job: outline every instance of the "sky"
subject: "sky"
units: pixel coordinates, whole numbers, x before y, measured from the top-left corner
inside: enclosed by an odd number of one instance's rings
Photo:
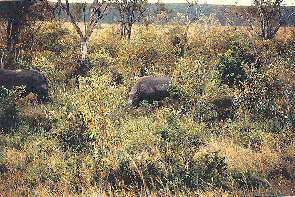
[[[205,3],[211,4],[226,5],[251,5],[253,2],[253,0],[198,0],[198,1],[200,4]],[[160,2],[167,3],[186,3],[186,0],[160,0]],[[284,0],[282,5],[295,6],[295,0]],[[91,2],[94,0],[69,0],[69,2]],[[157,0],[149,0],[149,2],[153,2],[151,3],[157,2]],[[57,1],[55,0],[50,0],[53,1]],[[194,1],[192,0],[187,0],[190,1]],[[61,0],[63,1],[65,0]]]

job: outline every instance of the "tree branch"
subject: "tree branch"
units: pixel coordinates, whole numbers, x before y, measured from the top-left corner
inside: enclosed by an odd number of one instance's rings
[[[66,0],[66,5],[63,5],[61,2],[61,0],[59,0],[60,4],[60,5],[62,8],[66,13],[70,19],[70,20],[76,31],[79,35],[81,40],[84,42],[86,42],[86,37],[84,36],[82,31],[76,22],[75,19],[70,11],[70,8],[68,0]]]

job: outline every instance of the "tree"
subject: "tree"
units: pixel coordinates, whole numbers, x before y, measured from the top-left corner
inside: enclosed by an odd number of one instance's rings
[[[261,35],[264,39],[270,39],[274,38],[281,25],[281,4],[283,0],[254,0],[255,7],[257,12],[256,16],[259,23],[260,23]]]
[[[114,8],[118,10],[119,14],[119,20],[120,26],[121,36],[126,37],[129,39],[131,38],[133,24],[140,21],[143,17],[146,10],[148,4],[148,0],[115,0],[113,3]]]
[[[180,14],[178,19],[177,20],[178,26],[170,33],[171,37],[171,42],[175,48],[176,47],[178,49],[177,54],[181,56],[184,56],[188,48],[188,35],[191,25],[194,21],[198,19],[197,11],[198,1],[199,0],[187,0],[187,15],[182,15]],[[181,30],[181,33],[179,34],[175,33],[180,30]]]
[[[20,37],[23,29],[31,24],[33,21],[42,19],[48,16],[49,5],[47,1],[28,0],[24,0],[20,1],[6,1],[0,3],[0,14],[3,24],[5,24],[6,34],[6,49],[2,50],[1,59],[1,68],[9,68],[13,69],[16,67],[16,63],[19,49],[22,47],[17,45],[19,45]]]
[[[276,35],[278,31],[282,24],[282,4],[283,0],[253,0],[253,5],[248,7],[236,6],[232,12],[228,13],[231,17],[236,19],[239,24],[248,24],[252,31],[258,32],[259,35],[265,40],[273,39]]]
[[[250,27],[254,30],[258,26],[259,34],[262,38],[266,40],[274,38],[279,29],[282,24],[282,7],[281,5],[283,0],[254,0],[254,5],[252,6],[246,7],[236,8],[236,16],[239,17],[243,18],[244,22],[248,22]]]
[[[169,20],[169,15],[171,14],[171,10],[170,10],[166,7],[165,3],[164,3],[159,0],[155,3],[156,8],[154,12],[154,16],[155,16],[154,22],[161,23],[159,24],[164,24],[168,22]]]
[[[21,28],[26,24],[30,6],[34,3],[33,2],[26,0],[24,1],[17,1],[1,2],[0,9],[0,14],[6,26],[6,42],[5,59],[3,62],[3,66],[7,67],[14,68],[16,52],[17,52],[17,48],[16,46],[19,40]]]
[[[198,19],[199,18],[198,7],[198,0],[186,0],[187,4],[188,4],[187,11],[188,18],[190,21],[194,21]]]
[[[71,11],[69,2],[66,0],[64,5],[60,0],[58,2],[67,15],[69,17],[70,21],[78,34],[80,38],[81,46],[81,61],[83,65],[87,59],[88,51],[88,43],[89,39],[91,36],[99,21],[104,15],[107,9],[109,4],[107,2],[103,1],[100,3],[96,0],[93,1],[90,7],[90,15],[88,23],[86,21],[86,4],[83,4],[81,8],[82,8],[83,14],[84,29],[83,31],[81,27],[79,27],[78,23],[79,19],[76,20],[74,16],[73,11]],[[77,12],[77,8],[76,6],[75,12]]]

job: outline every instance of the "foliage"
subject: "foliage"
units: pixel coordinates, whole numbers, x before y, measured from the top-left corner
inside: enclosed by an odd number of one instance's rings
[[[170,25],[151,25],[147,28],[140,25],[134,26],[134,35],[130,41],[121,38],[114,27],[110,25],[95,31],[89,42],[89,57],[92,67],[86,76],[73,80],[71,74],[77,65],[79,54],[78,38],[67,23],[63,24],[52,21],[40,24],[36,36],[38,49],[32,56],[32,66],[43,71],[50,80],[50,92],[53,97],[53,102],[45,105],[37,105],[28,98],[16,98],[13,93],[1,88],[0,109],[1,136],[0,143],[0,192],[9,195],[9,190],[26,195],[35,195],[43,192],[52,195],[64,193],[86,195],[92,193],[127,195],[138,195],[143,192],[147,195],[192,195],[214,191],[244,194],[250,192],[266,192],[273,194],[291,194],[294,187],[294,78],[294,62],[291,55],[294,44],[292,33],[285,38],[279,34],[275,41],[263,41],[254,36],[249,36],[247,29],[240,27],[205,27],[199,24],[192,24],[187,32],[176,24]],[[173,82],[170,91],[173,96],[162,101],[151,103],[143,102],[137,109],[127,105],[128,92],[139,77],[144,75],[169,76]],[[180,55],[178,47],[173,44],[173,36],[180,36],[187,33],[184,52]],[[116,82],[120,75],[120,83]]]

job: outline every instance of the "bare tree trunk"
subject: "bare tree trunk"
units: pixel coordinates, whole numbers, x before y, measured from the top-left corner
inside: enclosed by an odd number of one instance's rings
[[[120,1],[118,0],[116,6],[117,10],[118,9],[120,16],[120,17],[121,35],[123,37],[125,37],[130,40],[131,39],[132,31],[133,24],[136,22],[139,22],[140,19],[143,18],[143,13],[145,12],[146,8],[146,4],[144,1],[140,0],[126,0]]]
[[[120,25],[121,35],[122,37],[126,37],[127,35],[127,24],[126,20],[125,16],[126,18],[125,14],[127,14],[123,12],[123,10],[120,11],[121,18]]]
[[[124,37],[125,35],[125,31],[124,33],[125,29],[125,25],[124,22],[121,22],[120,25],[120,33],[121,37]]]
[[[1,50],[0,63],[0,68],[3,69],[4,69],[4,61],[5,55],[5,51]]]
[[[261,26],[261,34],[262,38],[266,40],[271,39],[273,39],[276,35],[280,27],[280,25],[273,24],[273,22],[269,21],[269,19],[265,17],[262,19]]]
[[[273,2],[265,0],[255,0],[255,5],[257,9],[259,16],[261,32],[261,37],[266,40],[274,38],[281,25],[281,6],[282,0],[276,0]]]
[[[86,11],[84,6],[83,9],[84,30],[84,34],[83,32],[76,21],[70,10],[70,8],[68,0],[66,0],[66,5],[64,6],[61,2],[60,0],[59,0],[59,4],[69,17],[72,24],[78,34],[80,38],[81,44],[81,61],[83,62],[87,60],[88,52],[88,41],[92,34],[97,24],[99,19],[101,19],[102,15],[101,8],[102,5],[98,6],[98,1],[94,0],[92,7],[94,8],[91,12],[90,20],[88,25],[86,25]],[[104,13],[107,9],[107,5],[103,11]]]
[[[21,22],[14,18],[10,18],[8,21],[7,30],[7,49],[6,47],[7,54],[5,63],[7,67],[11,69],[15,69],[15,64],[16,48],[16,44],[17,44],[19,39],[20,33]]]
[[[84,61],[87,59],[88,53],[88,43],[86,39],[82,39],[81,44],[81,51],[82,57],[81,55],[81,60]]]
[[[98,0],[93,0],[93,2],[91,6],[91,12],[88,23],[86,25],[86,5],[84,4],[82,9],[83,11],[84,33],[81,27],[79,27],[78,23],[74,17],[70,10],[70,5],[68,0],[66,0],[65,4],[66,5],[62,4],[61,0],[58,0],[58,5],[65,11],[69,18],[73,26],[78,34],[80,38],[80,46],[81,58],[79,58],[78,63],[78,67],[74,73],[73,72],[72,77],[83,76],[89,71],[91,67],[90,63],[87,58],[88,58],[88,43],[89,39],[91,36],[100,19],[102,18],[108,7],[108,3],[105,2],[99,3]],[[77,83],[78,85],[78,80]]]
[[[131,39],[132,29],[133,24],[132,23],[128,23],[126,28],[127,32],[127,37],[129,41]]]

